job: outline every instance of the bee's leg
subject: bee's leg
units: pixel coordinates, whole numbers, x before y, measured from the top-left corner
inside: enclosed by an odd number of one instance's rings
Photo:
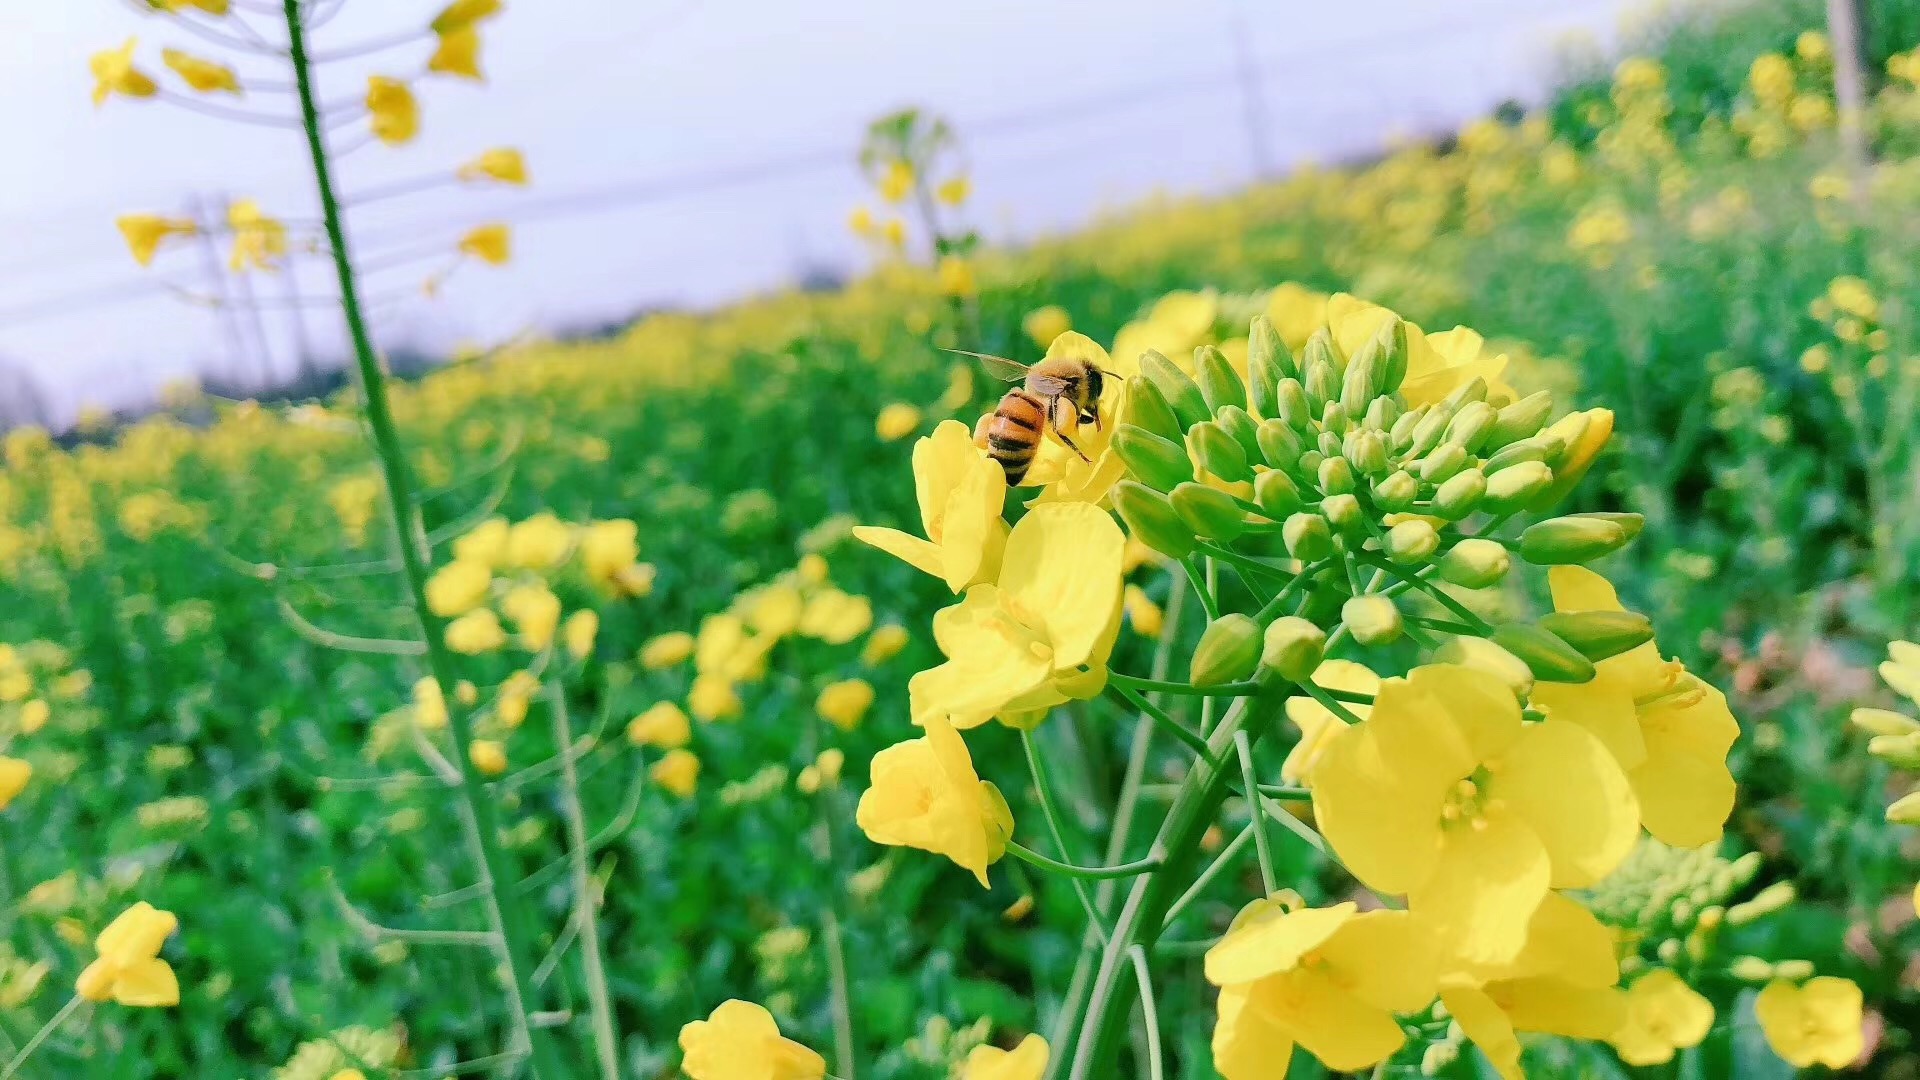
[[[1084,461],[1091,463],[1091,459],[1073,442],[1072,436],[1079,428],[1079,414],[1073,404],[1062,397],[1056,397],[1051,400],[1049,407],[1049,419],[1053,432],[1065,446],[1072,450]]]

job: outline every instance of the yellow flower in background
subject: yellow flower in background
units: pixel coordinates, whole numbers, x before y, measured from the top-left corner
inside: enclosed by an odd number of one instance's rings
[[[541,651],[551,644],[559,624],[562,609],[560,600],[545,585],[523,585],[510,590],[501,602],[501,612],[515,624],[523,646],[530,651]]]
[[[1014,825],[1010,808],[996,786],[978,777],[963,738],[945,718],[935,715],[925,725],[925,736],[892,746],[875,754],[870,767],[871,785],[858,802],[856,822],[871,840],[882,845],[911,847],[943,855],[974,874],[984,888],[988,886],[987,867],[1003,856]]]
[[[898,530],[872,526],[856,526],[854,537],[940,579],[955,593],[997,576],[1008,529],[1001,518],[1006,492],[1005,471],[976,447],[965,424],[949,419],[916,442],[912,457],[917,499],[926,540]]]
[[[96,107],[103,105],[114,94],[132,98],[151,98],[159,92],[159,88],[152,78],[137,69],[134,64],[134,54],[138,39],[130,37],[118,48],[96,52],[90,59],[90,68],[95,81],[93,100]]]
[[[193,220],[150,214],[121,215],[116,222],[136,263],[143,267],[150,266],[160,246],[169,238],[191,236],[198,234],[198,226]]]
[[[1639,833],[1639,811],[1627,778],[1601,741],[1575,724],[1524,724],[1513,691],[1495,675],[1443,663],[1416,668],[1407,678],[1384,681],[1368,719],[1330,736],[1309,776],[1317,821],[1337,856],[1364,884],[1386,894],[1408,895],[1410,910],[1430,921],[1452,952],[1471,965],[1509,962],[1525,945],[1527,924],[1550,888],[1586,888],[1605,878],[1629,853]]]
[[[1011,1051],[987,1045],[977,1046],[971,1050],[964,1063],[960,1080],[1041,1080],[1049,1060],[1050,1050],[1047,1040],[1036,1034],[1029,1034]]]
[[[802,769],[795,779],[796,787],[804,794],[815,794],[824,787],[830,787],[838,782],[844,765],[845,757],[844,752],[836,748],[830,748],[817,755],[815,761]]]
[[[967,201],[971,193],[971,182],[969,177],[960,174],[942,183],[935,189],[935,196],[942,203],[949,206],[958,207]]]
[[[879,193],[886,202],[896,204],[904,202],[911,194],[915,185],[916,178],[913,168],[907,162],[896,160],[888,163],[878,184]]]
[[[632,719],[625,730],[630,743],[640,746],[652,746],[664,749],[676,749],[687,745],[691,740],[691,723],[686,713],[678,705],[662,700]]]
[[[19,729],[22,734],[32,735],[42,730],[51,719],[51,707],[47,701],[38,698],[26,701],[21,707],[18,720]],[[4,767],[0,767],[0,795],[4,795],[7,785],[4,781]],[[5,800],[0,799],[0,808],[4,808]]]
[[[1550,722],[1572,721],[1604,743],[1632,783],[1646,829],[1659,840],[1677,847],[1696,847],[1717,841],[1735,802],[1736,784],[1725,759],[1740,730],[1720,691],[1687,672],[1679,662],[1662,660],[1657,643],[1650,641],[1628,652],[1596,663],[1597,677],[1581,685],[1541,682],[1534,687],[1531,700],[1545,711]],[[1559,566],[1549,571],[1556,612],[1623,611],[1615,591],[1605,578],[1581,566]]]
[[[1302,733],[1282,765],[1281,777],[1284,782],[1294,784],[1309,783],[1313,768],[1331,737],[1348,727],[1345,721],[1312,697],[1296,696],[1288,699],[1285,706],[1286,716]],[[1378,694],[1381,681],[1378,675],[1363,665],[1343,659],[1323,660],[1313,673],[1313,683],[1328,689],[1373,694]],[[1372,713],[1373,706],[1365,703],[1346,703],[1347,710],[1363,720]]]
[[[507,636],[494,612],[489,609],[482,608],[464,614],[448,624],[445,631],[445,643],[453,651],[467,655],[474,655],[498,649],[506,644]]]
[[[511,528],[505,518],[488,518],[454,541],[452,549],[456,560],[476,563],[492,569],[504,566]]]
[[[1137,372],[1140,355],[1150,349],[1157,350],[1178,366],[1191,372],[1195,347],[1212,342],[1219,313],[1218,297],[1214,292],[1172,291],[1159,298],[1144,316],[1124,325],[1113,340],[1112,359],[1125,366],[1125,375]]]
[[[457,558],[435,572],[426,585],[426,593],[429,609],[436,615],[446,618],[462,615],[481,605],[487,599],[492,581],[492,572],[486,564],[470,560]]]
[[[1224,938],[1205,954],[1205,976],[1220,992],[1212,1045],[1214,1065],[1225,1080],[1265,1080],[1287,1074],[1295,1046],[1304,1048],[1332,1070],[1347,1072],[1367,1069],[1393,1055],[1406,1041],[1395,1014],[1421,1011],[1433,1000],[1437,980],[1437,953],[1425,927],[1407,912],[1375,911],[1362,914],[1351,901],[1325,908],[1290,910],[1278,900],[1262,898],[1241,909]]]
[[[910,636],[906,628],[898,624],[889,623],[874,629],[863,647],[861,658],[863,664],[870,667],[876,666],[898,654],[909,642]]]
[[[1795,97],[1788,110],[1788,119],[1796,129],[1804,133],[1817,131],[1834,126],[1836,118],[1835,106],[1830,99],[1820,94],[1803,94]]]
[[[504,746],[496,740],[484,739],[475,739],[469,747],[468,755],[471,763],[481,774],[488,776],[497,776],[503,774],[509,765]]]
[[[170,13],[177,13],[184,8],[192,7],[212,16],[220,17],[228,14],[231,0],[147,0],[157,10]]]
[[[413,718],[416,725],[425,730],[439,730],[448,726],[449,716],[444,695],[439,683],[429,674],[417,680],[410,691],[413,708]]]
[[[1749,67],[1748,83],[1755,97],[1763,104],[1775,109],[1783,109],[1794,95],[1796,78],[1791,62],[1778,53],[1764,53],[1755,59]]]
[[[1826,298],[1835,310],[1866,322],[1877,322],[1880,315],[1880,303],[1871,285],[1863,279],[1853,275],[1844,275],[1835,278],[1829,283]]]
[[[553,568],[565,560],[573,544],[574,528],[548,512],[542,512],[512,525],[506,535],[503,555],[506,564],[517,568],[537,571]]]
[[[21,759],[0,755],[0,809],[6,809],[25,789],[31,780],[33,769],[30,763]]]
[[[1428,334],[1410,322],[1405,324],[1408,354],[1406,374],[1400,392],[1410,406],[1437,403],[1476,377],[1486,380],[1492,401],[1516,396],[1501,378],[1509,362],[1505,354],[1487,355],[1483,336],[1463,326],[1438,334]],[[1327,300],[1327,326],[1341,355],[1350,359],[1375,338],[1396,314],[1386,308],[1343,293],[1334,295]]]
[[[503,9],[503,0],[453,0],[430,21],[430,28],[436,35],[443,35],[472,26],[498,15]]]
[[[686,631],[673,631],[652,637],[642,647],[638,655],[641,665],[648,670],[658,670],[678,665],[693,656],[695,647],[695,637]]]
[[[736,999],[724,1002],[713,1011],[707,1020],[688,1023],[681,1030],[678,1041],[684,1055],[681,1068],[690,1080],[822,1080],[827,1070],[823,1057],[798,1042],[782,1037],[773,1016],[760,1005]]]
[[[846,644],[867,631],[872,625],[872,604],[866,597],[853,595],[838,589],[825,588],[816,591],[807,601],[796,629],[799,634],[836,645]]]
[[[234,236],[229,262],[230,269],[237,271],[249,269],[272,270],[288,252],[287,231],[284,223],[265,214],[254,199],[234,200],[228,207],[228,226]]]
[[[1776,978],[1756,996],[1755,1012],[1769,1045],[1787,1062],[1801,1069],[1820,1064],[1833,1069],[1852,1067],[1864,1051],[1863,996],[1859,987],[1850,980],[1834,977],[1814,977],[1801,986]]]
[[[905,223],[899,218],[890,218],[881,224],[879,229],[880,237],[888,248],[898,251],[905,246]]]
[[[1022,321],[1022,330],[1041,349],[1047,349],[1056,338],[1072,329],[1071,315],[1060,305],[1046,305],[1027,312]]]
[[[664,789],[681,798],[691,797],[696,791],[701,764],[698,758],[690,751],[684,748],[676,748],[669,751],[649,769],[649,776]]]
[[[816,700],[815,707],[819,715],[842,730],[850,731],[857,727],[875,700],[875,691],[871,684],[861,679],[849,679],[832,683],[822,689]]]
[[[368,88],[365,98],[365,107],[368,113],[370,130],[375,137],[390,146],[403,145],[417,136],[419,128],[419,115],[417,101],[411,89],[404,81],[385,76],[375,75],[369,77]]]
[[[954,255],[943,255],[936,266],[936,275],[939,288],[944,295],[956,298],[966,298],[977,294],[978,287],[972,262],[964,256]]]
[[[638,524],[630,519],[613,519],[593,522],[579,531],[579,554],[587,575],[599,584],[617,584],[624,573],[637,562],[639,550],[637,539]]]
[[[1715,1013],[1712,1004],[1671,971],[1659,967],[1642,975],[1628,988],[1626,1022],[1609,1040],[1628,1065],[1643,1066],[1661,1064],[1671,1061],[1678,1050],[1698,1045],[1711,1029]]]
[[[76,984],[76,993],[85,1000],[96,1002],[112,1001],[131,1007],[170,1007],[179,1003],[179,987],[174,971],[158,955],[167,938],[179,927],[176,916],[140,900],[114,919],[95,939],[96,958],[81,972]]]
[[[481,47],[481,37],[477,28],[469,25],[439,35],[436,49],[429,59],[427,67],[429,71],[484,82],[484,76],[479,66],[479,55]]]
[[[742,714],[744,707],[733,682],[721,676],[704,674],[696,677],[689,691],[688,708],[694,717],[707,722],[736,718]]]
[[[1104,686],[1106,662],[1117,634],[1121,612],[1123,532],[1107,512],[1087,503],[1057,503],[1034,507],[1010,533],[998,582],[970,587],[961,602],[934,615],[933,636],[948,662],[913,676],[908,685],[913,722],[924,725],[939,717],[961,728],[975,727],[997,716],[1025,721],[1066,700],[1093,696]]]
[[[511,231],[508,225],[497,223],[476,226],[463,235],[458,244],[459,253],[495,266],[504,265],[511,259]]]
[[[937,403],[937,408],[942,411],[953,412],[960,410],[973,400],[974,392],[974,376],[973,365],[968,362],[960,362],[953,365],[949,370],[948,384]]]
[[[242,90],[235,71],[227,65],[201,58],[173,48],[167,48],[162,51],[163,62],[171,69],[193,90],[200,93],[222,92],[241,97]]]
[[[485,151],[456,170],[456,177],[465,182],[490,181],[519,186],[529,184],[529,175],[522,152],[513,148],[495,148]]]
[[[1832,54],[1830,42],[1826,35],[1816,30],[1805,30],[1796,37],[1796,54],[1802,61],[1815,65],[1823,64],[1831,60]]]
[[[1265,313],[1277,333],[1290,350],[1297,354],[1316,331],[1327,323],[1329,296],[1291,282],[1277,285],[1271,292]]]
[[[592,653],[599,629],[599,615],[593,610],[581,610],[575,612],[565,620],[562,636],[569,655],[578,660],[585,659]]]
[[[918,429],[921,421],[921,412],[916,406],[906,403],[897,402],[884,406],[876,417],[875,428],[877,437],[884,442],[893,442],[912,434]]]
[[[863,206],[856,208],[848,214],[848,227],[855,235],[865,239],[873,236],[877,228],[872,212],[867,208]]]
[[[1164,613],[1139,586],[1129,583],[1123,589],[1123,605],[1128,622],[1136,632],[1146,637],[1158,637],[1164,628]]]

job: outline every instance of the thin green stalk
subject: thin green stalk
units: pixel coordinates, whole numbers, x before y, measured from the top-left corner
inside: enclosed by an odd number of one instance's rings
[[[1181,564],[1199,599],[1210,623],[1219,617],[1217,602],[1196,564],[1195,560],[1191,555],[1181,560]]]
[[[1134,944],[1128,951],[1138,985],[1145,1022],[1145,1030],[1148,1048],[1148,1068],[1150,1080],[1164,1080],[1164,1065],[1160,1027],[1146,952],[1140,944]]]
[[[40,1028],[8,1063],[0,1076],[0,1080],[11,1080],[33,1054],[85,1001],[76,993],[61,1009]]]
[[[425,543],[402,445],[390,408],[385,381],[360,305],[358,284],[333,182],[325,132],[313,87],[300,0],[283,0],[291,63],[295,74],[310,160],[338,282],[343,317],[353,348],[357,374],[383,475],[410,603],[425,638],[429,671],[441,686],[451,688],[458,680],[458,670],[444,640],[444,623],[426,603]],[[529,1020],[534,989],[530,981],[535,936],[519,904],[503,904],[500,889],[513,876],[500,845],[497,809],[464,752],[473,740],[470,713],[449,693],[447,710],[452,733],[461,751],[454,760],[461,782],[463,826],[481,872],[490,919],[502,941],[498,953],[519,1035],[530,1054],[534,1077],[559,1080],[567,1074],[550,1033],[534,1027]]]
[[[602,1080],[619,1080],[618,1045],[597,920],[600,890],[593,881],[588,863],[590,847],[579,790],[570,718],[563,687],[556,681],[550,684],[550,703],[561,765],[560,801],[567,834],[568,854],[579,921],[583,963],[597,1060]]]
[[[1088,879],[1119,878],[1150,874],[1164,863],[1164,859],[1151,856],[1147,858],[1114,866],[1100,867],[1079,866],[1050,858],[1010,840],[1007,845],[1007,853],[1029,864],[1041,869]]]
[[[1052,794],[1048,776],[1036,748],[1032,733],[1023,728],[1020,733],[1023,747],[1037,795],[1060,859],[1070,861],[1073,856],[1067,844],[1059,813]],[[1074,877],[1069,879],[1076,894],[1082,905],[1090,926],[1094,928],[1104,943],[1107,933],[1091,894],[1081,878]]]
[[[1170,905],[1163,923],[1162,932],[1172,925],[1192,902],[1198,898],[1217,876],[1230,866],[1238,855],[1252,840],[1259,828],[1257,821],[1250,821],[1248,826],[1235,836],[1194,880],[1193,884]]]
[[[1181,724],[1165,711],[1150,702],[1140,693],[1127,686],[1110,682],[1107,690],[1138,711],[1140,715],[1152,719],[1203,758],[1207,756],[1207,745],[1205,739]]]
[[[1230,549],[1202,542],[1197,545],[1197,550],[1208,558],[1224,562],[1240,570],[1265,577],[1292,580],[1298,575],[1252,557],[1235,552]]]
[[[1144,678],[1111,671],[1108,675],[1108,684],[1138,691],[1150,691],[1187,696],[1218,697],[1245,697],[1257,694],[1262,690],[1261,684],[1251,681],[1219,684],[1203,687],[1184,682],[1172,681],[1161,678]]]
[[[1338,696],[1327,688],[1321,687],[1309,680],[1300,686],[1313,699],[1349,725],[1361,723],[1362,719],[1344,705]]]
[[[833,905],[825,905],[821,917],[827,955],[833,1011],[836,1058],[841,1080],[855,1080],[854,1043],[851,1019],[850,987],[847,969],[844,943]]]
[[[1235,732],[1234,744],[1238,757],[1254,834],[1258,862],[1265,896],[1270,895],[1278,888],[1270,845],[1263,822],[1265,816],[1261,804],[1262,800],[1252,757],[1251,746],[1246,730]]]

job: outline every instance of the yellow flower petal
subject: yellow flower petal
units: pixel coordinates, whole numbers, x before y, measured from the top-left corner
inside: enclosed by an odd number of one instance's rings
[[[1441,1000],[1465,1036],[1481,1050],[1503,1080],[1526,1080],[1520,1063],[1521,1048],[1512,1023],[1503,1009],[1485,992],[1476,987],[1460,985],[1444,988],[1440,994]]]
[[[1244,907],[1227,935],[1207,952],[1203,966],[1207,980],[1217,986],[1250,982],[1275,973],[1292,970],[1305,955],[1320,947],[1355,916],[1358,906],[1349,901],[1324,908],[1310,908],[1289,912],[1274,900],[1257,900]]]
[[[1088,661],[1119,609],[1122,590],[1121,568],[1126,536],[1109,513],[1086,503],[1065,503],[1034,508],[1011,530],[999,581],[1006,602],[1025,625],[1044,629],[1044,640],[1051,652],[1049,659],[1054,669],[1074,668]]]
[[[1518,814],[1491,811],[1474,823],[1459,822],[1447,829],[1441,857],[1431,876],[1408,893],[1410,910],[1429,920],[1458,957],[1471,964],[1503,964],[1518,955],[1525,944],[1529,921],[1549,890],[1550,862],[1540,840]]]
[[[1520,821],[1539,839],[1551,861],[1554,888],[1583,888],[1597,883],[1621,863],[1637,840],[1640,820],[1638,804],[1625,774],[1600,741],[1577,726],[1548,723],[1529,726],[1505,756],[1488,787],[1492,796],[1505,801]]]
[[[1385,762],[1373,736],[1361,726],[1340,731],[1329,738],[1309,778],[1317,824],[1343,862],[1362,882],[1383,893],[1400,895],[1426,880],[1439,862],[1442,846],[1440,816],[1448,788],[1459,777],[1408,779]],[[1382,687],[1382,702],[1388,701],[1392,681]]]
[[[1287,1029],[1255,1001],[1259,984],[1231,984],[1220,991],[1217,1017],[1211,1041],[1214,1067],[1225,1080],[1269,1080],[1287,1075],[1295,1044]]]
[[[1391,1056],[1406,1042],[1404,1033],[1392,1015],[1342,991],[1342,986],[1327,975],[1303,973],[1289,976],[1285,1023],[1297,1044],[1335,1071],[1357,1071],[1369,1068]]]
[[[133,963],[120,971],[113,984],[113,1000],[128,1007],[172,1007],[179,1003],[180,991],[175,973],[163,959],[151,958]]]

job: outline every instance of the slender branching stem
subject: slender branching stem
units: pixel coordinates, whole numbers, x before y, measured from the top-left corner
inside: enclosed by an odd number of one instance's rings
[[[1265,827],[1258,782],[1247,732],[1243,729],[1235,734],[1234,743],[1246,792],[1246,799],[1253,830],[1264,895],[1271,895],[1277,887],[1273,858]]]
[[[1053,796],[1048,775],[1036,747],[1032,732],[1021,729],[1021,739],[1038,800],[1049,828],[1059,859],[1070,862],[1073,857],[1067,844],[1058,809]],[[1091,894],[1082,879],[1074,877],[1069,879],[1087,917],[1088,925],[1094,929],[1103,943],[1107,937],[1107,932]]]
[[[42,1026],[12,1058],[0,1074],[0,1080],[12,1080],[26,1062],[52,1034],[72,1016],[85,1001],[77,993],[52,1017]]]
[[[570,715],[562,685],[557,679],[550,684],[549,698],[560,765],[560,800],[567,836],[568,852],[579,930],[596,1059],[602,1080],[620,1080],[618,1042],[600,938],[597,913],[602,893],[592,878],[589,865],[590,846],[580,794]]]

